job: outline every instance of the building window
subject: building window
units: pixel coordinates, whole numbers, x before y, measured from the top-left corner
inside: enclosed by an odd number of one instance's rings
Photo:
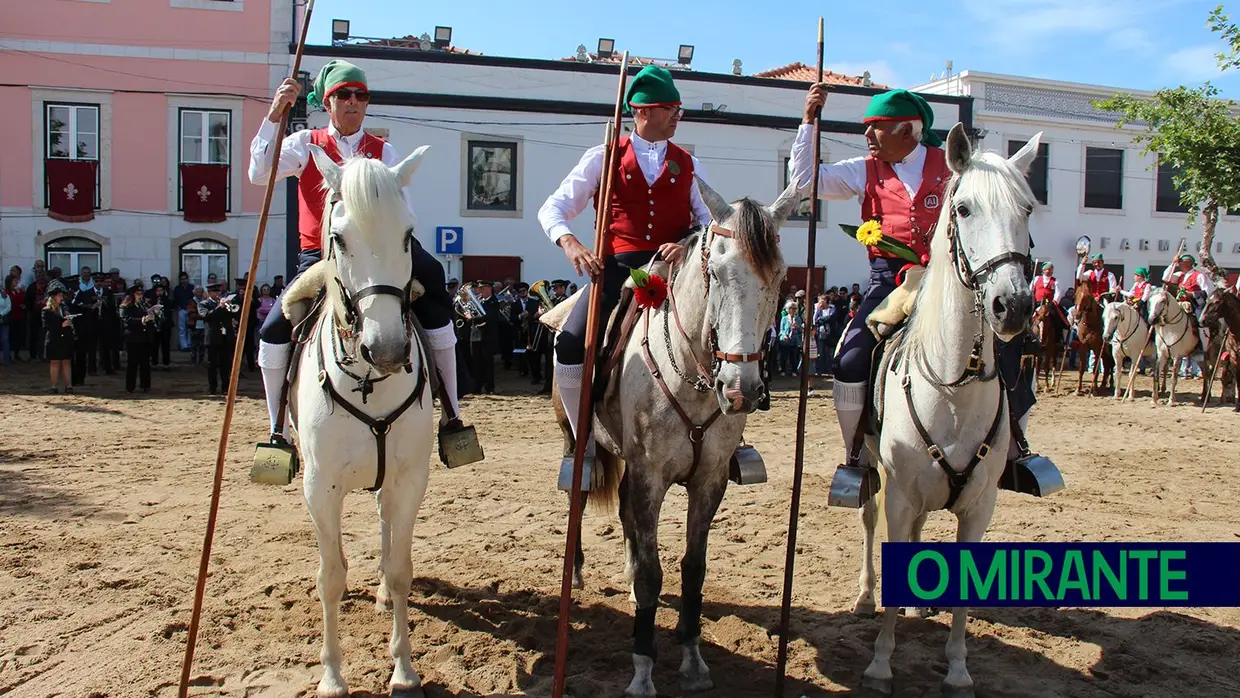
[[[518,143],[509,141],[468,140],[467,151],[466,209],[472,211],[518,211],[518,190]]]
[[[231,112],[193,109],[181,109],[179,113],[179,164],[217,164],[230,165],[231,147]],[[183,211],[180,167],[177,167],[177,211]],[[226,211],[231,212],[231,170],[225,195]]]
[[[100,110],[98,104],[45,103],[45,155],[46,159],[99,161],[100,129]],[[96,166],[96,180],[93,195],[95,209],[100,209],[100,167]],[[50,185],[45,181],[44,192],[44,207],[50,204],[49,194]],[[45,167],[45,180],[47,176]]]
[[[793,221],[808,221],[812,212],[811,199],[808,195],[801,198],[795,211],[789,216],[788,220]],[[790,174],[789,170],[790,156],[783,156],[782,167],[783,176],[781,192],[789,186],[790,182]],[[823,211],[825,207],[825,202],[821,202],[819,206],[817,221],[821,223]]]
[[[187,274],[192,285],[205,287],[211,274],[215,276],[216,281],[227,284],[230,265],[230,248],[224,244],[210,239],[199,239],[181,245],[179,252],[180,264],[179,271]]]
[[[1188,209],[1180,202],[1180,193],[1174,182],[1174,178],[1179,172],[1179,168],[1167,163],[1163,163],[1160,158],[1157,170],[1156,211],[1175,213],[1187,213]]]
[[[1123,187],[1123,150],[1106,148],[1086,147],[1084,204],[1085,208],[1110,209],[1123,209],[1122,191]]]
[[[1035,157],[1026,176],[1028,183],[1037,200],[1043,205],[1048,205],[1048,177],[1049,143],[1040,143]],[[1017,140],[1008,140],[1008,157],[1014,156],[1027,142]]]
[[[62,278],[70,278],[79,274],[82,267],[88,267],[92,272],[100,270],[101,264],[102,248],[100,244],[85,238],[77,237],[63,237],[44,244],[44,261],[48,271],[54,268],[60,268]]]

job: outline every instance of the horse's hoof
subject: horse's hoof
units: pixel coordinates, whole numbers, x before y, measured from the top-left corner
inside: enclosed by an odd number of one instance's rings
[[[893,679],[889,678],[885,679],[873,678],[865,675],[862,680],[862,687],[869,690],[874,691],[883,695],[893,695]]]
[[[876,605],[872,602],[859,602],[855,603],[853,609],[853,614],[859,617],[868,618],[873,618],[876,614]]]
[[[939,613],[939,609],[935,607],[905,607],[903,610],[905,616],[912,618],[927,618],[935,616]]]
[[[944,683],[942,686],[942,694],[944,698],[975,698],[975,693],[972,686],[966,687],[954,687]]]
[[[704,674],[693,676],[682,674],[680,680],[680,686],[682,691],[689,692],[701,692],[713,689],[714,685],[708,674]]]
[[[316,692],[317,698],[347,698],[349,695],[349,690],[346,683],[342,680],[329,680],[326,675],[319,683]]]
[[[574,568],[572,582],[572,588],[580,590],[585,588],[584,579],[581,570],[578,568]]]
[[[634,680],[625,691],[624,695],[631,698],[657,698],[657,693],[650,678],[640,683],[636,678]]]

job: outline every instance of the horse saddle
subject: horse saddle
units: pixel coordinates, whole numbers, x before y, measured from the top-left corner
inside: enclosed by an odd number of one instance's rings
[[[629,277],[622,286],[619,300],[613,310],[604,321],[604,332],[601,343],[596,349],[595,371],[592,380],[593,399],[596,403],[600,402],[614,381],[615,374],[641,312],[641,308],[632,302],[636,288],[635,282]],[[559,332],[578,302],[589,303],[589,286],[585,286],[539,318],[539,322],[554,332]],[[653,262],[645,268],[649,273],[667,277],[670,266],[663,262]]]

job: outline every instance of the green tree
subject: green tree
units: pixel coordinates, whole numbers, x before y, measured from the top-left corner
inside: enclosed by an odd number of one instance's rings
[[[1108,99],[1093,102],[1097,108],[1119,114],[1116,129],[1131,124],[1143,124],[1147,131],[1133,135],[1133,143],[1144,144],[1143,155],[1156,154],[1156,162],[1148,169],[1155,169],[1159,161],[1177,168],[1173,180],[1180,194],[1180,201],[1189,211],[1187,227],[1195,226],[1198,209],[1204,219],[1200,262],[1220,284],[1225,283],[1226,274],[1213,259],[1212,248],[1220,208],[1240,212],[1240,122],[1235,101],[1219,99],[1219,90],[1208,82],[1199,87],[1191,88],[1183,86],[1158,90],[1151,100],[1120,92]],[[1240,68],[1240,30],[1218,6],[1210,16],[1210,27],[1230,44],[1230,54],[1218,54],[1220,69]]]

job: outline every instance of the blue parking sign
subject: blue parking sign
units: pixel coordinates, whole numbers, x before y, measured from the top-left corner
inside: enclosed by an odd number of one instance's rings
[[[438,226],[436,229],[436,248],[437,254],[450,255],[459,255],[463,253],[463,228],[455,226]]]

